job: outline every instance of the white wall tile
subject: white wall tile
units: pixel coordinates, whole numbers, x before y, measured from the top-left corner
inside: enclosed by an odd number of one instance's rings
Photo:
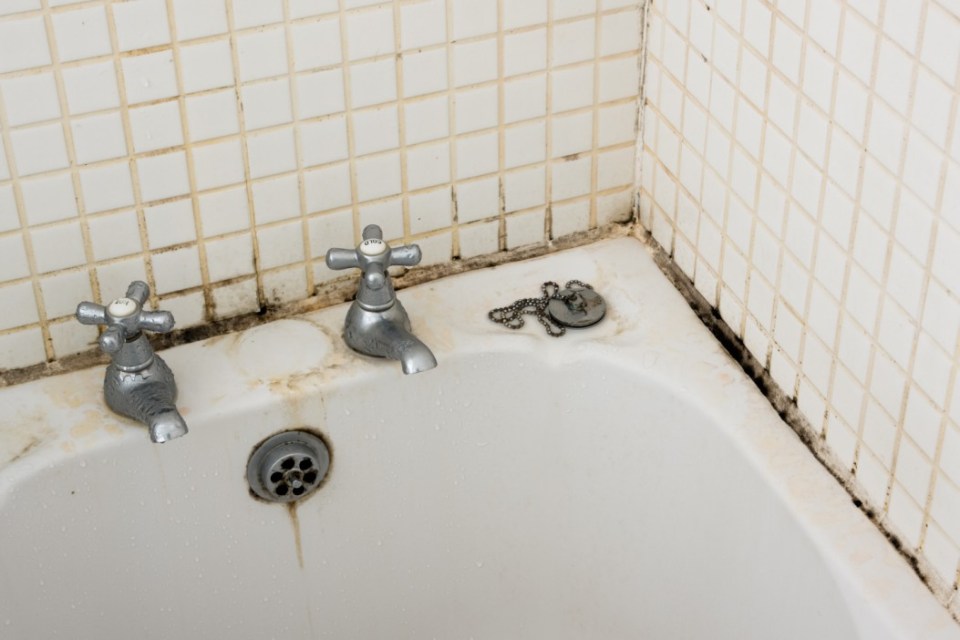
[[[71,126],[75,156],[77,163],[84,164],[121,157],[127,154],[126,136],[124,132],[122,120],[119,112],[109,112],[82,118],[72,119]]]
[[[40,74],[9,78],[0,81],[0,90],[6,110],[7,121],[12,127],[56,118],[60,116],[59,99],[53,73],[42,73]]]
[[[228,29],[226,11],[226,3],[221,0],[173,0],[173,9],[178,40],[188,40],[225,33]]]
[[[183,47],[180,51],[180,67],[182,71],[182,79],[184,91],[190,93],[221,87],[232,86],[234,82],[234,74],[229,41],[225,40],[219,40]]]
[[[15,130],[11,132],[10,137],[12,143],[14,159],[19,175],[24,176],[66,168],[69,164],[62,125],[58,122],[56,123]]]
[[[21,190],[27,223],[31,225],[45,224],[71,218],[77,215],[76,195],[74,191],[72,178],[68,172],[49,176],[44,176],[22,181]]]
[[[51,62],[45,28],[41,17],[7,20],[0,22],[0,72],[14,71],[42,66]]]
[[[149,101],[172,97],[177,94],[177,84],[172,52],[168,50],[136,56],[123,58],[121,63],[128,102],[132,105]]]
[[[166,44],[170,42],[169,24],[164,0],[133,0],[111,5],[117,34],[117,44],[120,51],[128,51]]]

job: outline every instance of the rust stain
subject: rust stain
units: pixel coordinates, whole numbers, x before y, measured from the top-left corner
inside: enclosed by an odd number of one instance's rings
[[[287,507],[293,529],[295,546],[298,563],[302,570],[304,566],[302,543],[301,530],[298,514],[297,507],[299,501],[288,503]]]

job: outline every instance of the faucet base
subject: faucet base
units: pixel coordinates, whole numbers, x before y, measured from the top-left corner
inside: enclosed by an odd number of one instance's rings
[[[380,311],[373,311],[365,309],[355,301],[350,308],[346,317],[344,339],[348,346],[359,353],[376,357],[384,357],[400,361],[404,374],[418,373],[437,367],[437,361],[429,348],[412,334],[408,315],[398,299],[390,308]]]

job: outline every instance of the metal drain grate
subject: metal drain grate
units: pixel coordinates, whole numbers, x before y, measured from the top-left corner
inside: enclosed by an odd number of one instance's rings
[[[295,430],[275,434],[258,445],[251,455],[247,470],[247,479],[253,493],[262,499],[273,502],[289,503],[305,498],[318,488],[327,473],[330,463],[329,450],[322,439],[306,431]]]

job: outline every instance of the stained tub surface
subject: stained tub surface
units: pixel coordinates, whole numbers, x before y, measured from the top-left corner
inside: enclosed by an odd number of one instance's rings
[[[85,371],[0,390],[0,639],[47,638],[418,638],[676,638],[959,639],[960,628],[702,326],[636,240],[621,239],[494,269],[457,276],[400,292],[418,334],[438,356],[438,369],[403,377],[397,363],[358,356],[345,349],[339,336],[346,305],[163,352],[182,388],[179,405],[192,430],[185,438],[152,446],[145,429],[110,413],[101,404],[102,369]],[[322,489],[293,508],[260,502],[250,496],[244,471],[253,446],[275,432],[304,427],[322,434],[332,447],[332,468]],[[604,323],[556,340],[535,323],[516,333],[487,321],[486,310],[535,294],[544,280],[590,282],[609,300]]]

